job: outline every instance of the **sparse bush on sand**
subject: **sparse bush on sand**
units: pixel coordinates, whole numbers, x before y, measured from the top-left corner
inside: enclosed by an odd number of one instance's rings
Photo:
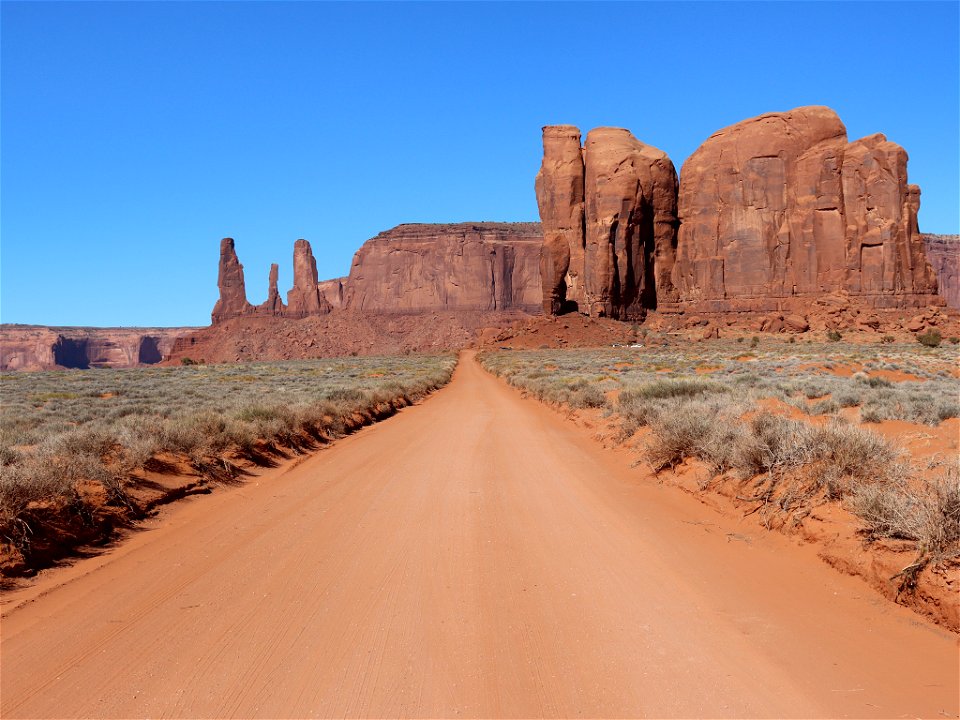
[[[927,347],[938,347],[942,341],[942,335],[937,329],[930,329],[916,336],[918,342]]]
[[[874,537],[897,538],[917,542],[921,555],[957,557],[960,546],[960,474],[954,469],[925,484],[903,481],[887,483],[865,482],[853,490],[848,499],[848,507],[865,522],[869,531]]]

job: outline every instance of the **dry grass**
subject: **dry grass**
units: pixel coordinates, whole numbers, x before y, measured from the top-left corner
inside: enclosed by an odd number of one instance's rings
[[[82,520],[90,512],[79,486],[92,483],[101,486],[109,504],[133,509],[127,491],[133,475],[156,456],[172,456],[190,464],[198,472],[214,475],[239,457],[258,459],[263,450],[284,448],[295,452],[339,436],[362,421],[388,414],[448,382],[456,361],[452,355],[368,358],[120,370],[93,370],[0,375],[3,403],[0,412],[0,536],[20,550],[26,550],[44,517],[38,506],[64,511]]]
[[[646,460],[657,473],[694,457],[707,465],[716,476],[727,476],[752,489],[748,497],[771,511],[804,509],[809,503],[839,501],[860,518],[867,533],[875,537],[894,537],[915,542],[921,558],[943,558],[958,554],[960,518],[957,474],[934,481],[924,480],[900,450],[862,424],[894,418],[933,426],[960,414],[959,383],[952,375],[958,355],[954,346],[930,348],[884,342],[874,346],[850,345],[838,341],[825,344],[764,343],[745,356],[742,343],[712,343],[708,346],[485,353],[478,358],[488,370],[550,402],[563,402],[562,388],[593,386],[600,393],[616,394],[618,399],[605,403],[605,412],[619,421],[621,442],[631,438],[641,427],[650,427],[641,446]],[[815,424],[757,408],[767,398],[783,402],[811,416],[826,415],[828,421]],[[863,369],[850,374],[829,374],[833,358],[842,356]],[[921,380],[892,382],[879,375],[884,371],[910,373]]]

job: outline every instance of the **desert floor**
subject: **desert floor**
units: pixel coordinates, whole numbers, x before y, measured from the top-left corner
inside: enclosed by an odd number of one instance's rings
[[[308,457],[229,490],[178,504],[105,554],[83,560],[6,595],[2,612],[2,717],[574,717],[841,717],[958,716],[957,636],[878,596],[858,579],[841,575],[784,536],[750,530],[676,490],[640,482],[627,454],[605,451],[575,426],[482,370],[467,352],[450,383],[427,400]]]

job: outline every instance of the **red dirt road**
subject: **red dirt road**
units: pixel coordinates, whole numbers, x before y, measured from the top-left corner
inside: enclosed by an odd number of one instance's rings
[[[603,450],[553,412],[521,397],[465,356],[451,384],[424,403],[338,443],[296,465],[231,490],[183,503],[106,555],[77,563],[5,598],[2,621],[2,717],[483,717],[956,716],[958,712],[958,638],[875,596],[862,582],[839,574],[780,536],[752,533],[678,492],[642,482],[625,456]]]

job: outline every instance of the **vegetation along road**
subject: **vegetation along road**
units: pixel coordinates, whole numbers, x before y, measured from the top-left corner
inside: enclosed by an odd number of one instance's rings
[[[294,464],[228,491],[183,503],[111,551],[39,580],[28,598],[5,602],[2,637],[2,717],[241,717],[830,716],[957,716],[957,636],[918,619],[773,533],[745,539],[743,528],[681,494],[639,482],[626,457],[603,449],[558,415],[487,374],[466,354],[449,385],[426,401]]]

